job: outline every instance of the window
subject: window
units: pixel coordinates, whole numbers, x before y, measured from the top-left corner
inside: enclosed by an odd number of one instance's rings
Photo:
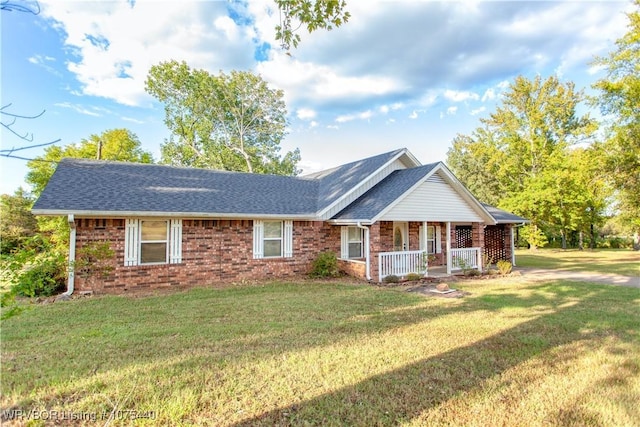
[[[150,220],[142,220],[140,223],[140,264],[167,263],[168,250],[168,221]]]
[[[363,258],[363,230],[357,227],[348,227],[348,259],[357,258]]]
[[[426,250],[428,254],[432,254],[441,253],[441,226],[426,225],[426,236],[424,232],[425,228],[421,225],[419,228],[419,244],[421,250]]]
[[[433,226],[427,226],[427,230],[426,249],[428,254],[433,254],[436,252],[435,249],[435,245],[436,241],[435,236],[435,227]]]
[[[127,219],[125,229],[125,253],[124,266],[130,266],[152,264],[165,264],[169,263],[173,264],[182,262],[182,219],[169,220],[153,219]]]
[[[341,244],[342,251],[341,256],[342,259],[358,259],[364,257],[364,234],[364,230],[358,227],[348,226],[342,227]]]
[[[282,247],[283,249],[282,241],[283,223],[280,221],[265,221],[264,224],[263,253],[264,257],[282,257]]]
[[[253,222],[254,228],[253,257],[256,259],[267,258],[292,257],[293,225],[293,221],[268,221],[256,220]]]

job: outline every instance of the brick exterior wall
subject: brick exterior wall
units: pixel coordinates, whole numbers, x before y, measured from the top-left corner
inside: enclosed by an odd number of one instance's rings
[[[237,281],[301,276],[308,273],[317,254],[325,249],[340,253],[340,228],[322,222],[308,221],[293,221],[293,258],[281,258],[253,259],[253,220],[183,220],[182,231],[182,263],[175,264],[124,266],[125,219],[76,219],[76,253],[82,253],[82,247],[92,242],[108,242],[115,255],[109,264],[114,270],[105,278],[85,278],[75,275],[75,289],[79,291],[92,291],[98,293],[119,293],[127,290],[182,286],[198,286]]]
[[[178,264],[124,266],[125,219],[76,219],[76,252],[81,253],[84,246],[93,242],[108,242],[115,256],[106,263],[113,269],[107,277],[94,278],[76,274],[74,287],[78,291],[92,291],[96,293],[119,293],[129,290],[184,286],[210,286],[221,283],[302,276],[308,274],[318,253],[328,250],[341,254],[341,228],[319,221],[293,221],[293,258],[279,258],[253,259],[253,220],[182,220],[182,262]],[[378,253],[393,251],[393,221],[381,221],[370,226],[370,251],[371,257],[370,272],[372,280],[378,281]],[[364,279],[366,275],[365,262],[339,261],[339,268],[349,275]],[[409,250],[419,250],[419,228],[422,222],[409,222]],[[444,265],[446,257],[446,223],[432,223],[440,226],[442,251],[432,265]],[[473,247],[484,247],[484,229],[482,223],[473,223],[472,227]],[[509,225],[505,237],[507,253],[510,258]],[[455,224],[451,225],[452,247],[455,247]]]
[[[342,260],[338,260],[338,264],[340,271],[350,276],[363,279],[366,279],[366,265],[365,261]]]

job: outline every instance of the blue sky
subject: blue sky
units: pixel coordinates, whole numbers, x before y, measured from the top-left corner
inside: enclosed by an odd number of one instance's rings
[[[519,74],[528,77],[556,75],[586,90],[604,73],[590,64],[594,57],[612,51],[616,39],[626,32],[626,15],[633,7],[630,1],[462,1],[346,1],[352,17],[348,23],[332,31],[302,32],[302,44],[289,55],[279,49],[274,37],[279,14],[272,0],[242,2],[181,0],[177,1],[84,1],[40,0],[41,11],[39,15],[1,11],[1,103],[8,112],[32,116],[46,109],[45,115],[33,120],[18,120],[11,128],[20,133],[33,133],[33,144],[60,139],[59,145],[67,145],[114,128],[128,128],[137,135],[144,147],[159,161],[161,143],[169,136],[164,123],[163,106],[144,92],[144,81],[151,65],[174,59],[213,73],[235,69],[257,71],[272,87],[284,90],[291,128],[282,143],[283,152],[299,147],[303,172],[312,172],[405,146],[423,163],[444,160],[455,134],[469,134],[480,124],[479,119],[494,111],[506,86]],[[24,184],[26,161],[1,157],[0,193],[11,193]],[[26,144],[2,128],[2,150]],[[30,159],[43,153],[44,147],[19,152]]]

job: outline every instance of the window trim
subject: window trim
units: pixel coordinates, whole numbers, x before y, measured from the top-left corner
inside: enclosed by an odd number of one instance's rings
[[[264,221],[263,224],[264,229],[266,229],[267,224],[277,223],[280,227],[280,235],[277,237],[267,237],[263,231],[262,242],[262,248],[263,258],[267,259],[270,258],[279,258],[283,257],[284,253],[284,247],[283,243],[284,239],[284,221],[273,221]],[[280,243],[280,251],[278,255],[266,255],[266,242],[279,241]]]
[[[289,258],[293,257],[293,220],[253,220],[253,259],[272,259]],[[281,235],[279,238],[273,237],[265,237],[264,232],[265,224],[269,222],[279,222],[281,225]],[[280,248],[281,250],[279,255],[275,256],[265,256],[264,245],[265,241],[274,241],[279,239],[281,242]]]
[[[343,226],[341,233],[341,259],[350,260],[357,260],[365,258],[365,246],[364,229],[356,226]],[[350,245],[354,243],[360,243],[360,256],[356,257],[351,257],[349,249]],[[350,229],[357,229],[361,240],[352,240],[350,236]]]
[[[139,222],[138,233],[139,231],[138,248],[138,265],[160,265],[169,263],[169,251],[170,225],[168,220],[158,219],[141,219]],[[143,245],[148,244],[156,244],[161,243],[165,244],[165,254],[164,261],[154,262],[142,262],[142,253]],[[143,240],[143,224],[146,222],[165,222],[165,240]]]
[[[142,266],[176,264],[182,263],[182,219],[156,218],[126,218],[125,223],[124,256],[124,266]],[[158,240],[152,241],[142,241],[142,228],[141,224],[145,221],[165,221],[167,224],[167,239],[162,241]],[[164,262],[141,263],[141,249],[143,243],[166,243],[167,249],[166,257]]]

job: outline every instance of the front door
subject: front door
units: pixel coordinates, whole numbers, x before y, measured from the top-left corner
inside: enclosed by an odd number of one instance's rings
[[[393,243],[394,247],[393,251],[406,251],[409,249],[408,244],[408,222],[394,222]]]

